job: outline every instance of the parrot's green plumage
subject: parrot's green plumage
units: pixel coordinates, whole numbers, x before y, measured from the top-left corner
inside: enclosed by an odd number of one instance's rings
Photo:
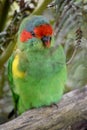
[[[29,109],[34,108],[38,108],[38,107],[51,105],[53,103],[57,103],[61,98],[64,90],[64,86],[66,79],[66,61],[62,46],[60,45],[56,48],[54,47],[55,45],[53,33],[53,30],[47,19],[42,16],[34,16],[26,18],[25,19],[21,24],[19,29],[18,36],[17,48],[13,55],[11,57],[9,61],[8,70],[9,68],[9,79],[11,83],[11,90],[13,94],[13,98],[15,103],[15,110],[16,108],[19,114],[20,114]]]

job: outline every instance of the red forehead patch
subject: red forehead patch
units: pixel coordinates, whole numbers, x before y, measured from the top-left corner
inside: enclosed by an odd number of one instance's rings
[[[32,34],[26,30],[23,30],[20,35],[20,41],[22,42],[26,42],[27,40],[32,38]]]
[[[35,34],[38,38],[42,38],[44,36],[48,36],[52,35],[53,31],[52,27],[50,25],[46,24],[42,25],[41,25],[34,28],[34,32]]]

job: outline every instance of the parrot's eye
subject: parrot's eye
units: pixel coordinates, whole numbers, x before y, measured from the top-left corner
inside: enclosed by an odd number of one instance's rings
[[[35,33],[33,31],[29,32],[33,35],[31,36],[35,36]]]

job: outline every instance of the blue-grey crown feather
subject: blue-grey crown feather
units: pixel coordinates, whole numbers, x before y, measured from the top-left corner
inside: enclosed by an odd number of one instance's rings
[[[25,29],[30,32],[33,31],[34,27],[44,24],[49,24],[49,22],[45,17],[41,16],[35,16],[31,18],[26,24]]]

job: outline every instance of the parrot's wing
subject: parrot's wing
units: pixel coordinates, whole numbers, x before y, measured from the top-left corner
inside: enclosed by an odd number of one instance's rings
[[[8,76],[10,84],[10,87],[12,92],[14,103],[14,110],[15,114],[17,110],[17,107],[19,96],[15,91],[15,87],[13,79],[12,69],[12,65],[14,58],[14,53],[10,58],[8,62]]]

